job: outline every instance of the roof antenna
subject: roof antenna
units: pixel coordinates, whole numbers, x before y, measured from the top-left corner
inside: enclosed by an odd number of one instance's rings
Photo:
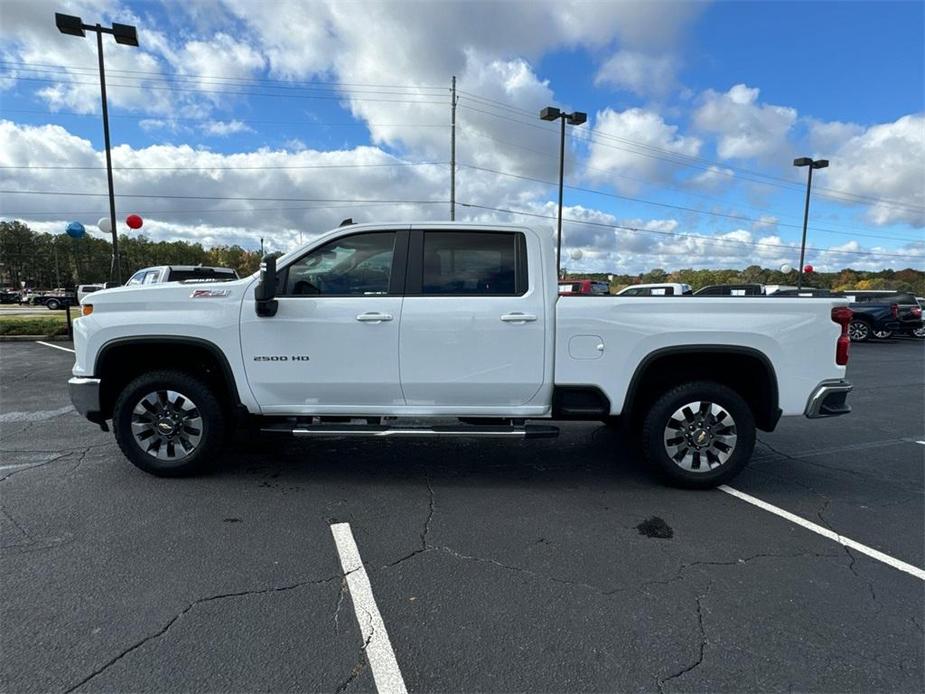
[[[339,224],[339,228],[340,227],[352,225],[354,224],[354,222],[352,218],[346,218]]]

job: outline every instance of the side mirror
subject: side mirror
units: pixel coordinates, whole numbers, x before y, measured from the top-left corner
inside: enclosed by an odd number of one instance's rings
[[[267,255],[262,261],[260,279],[255,288],[256,312],[259,317],[271,317],[275,315],[278,309],[277,294],[277,283],[276,256]]]

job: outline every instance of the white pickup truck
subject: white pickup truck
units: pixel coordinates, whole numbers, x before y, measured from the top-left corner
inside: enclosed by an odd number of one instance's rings
[[[74,329],[76,360],[68,387],[77,411],[106,430],[110,419],[120,448],[135,465],[155,475],[176,476],[201,472],[219,461],[217,451],[231,432],[251,423],[261,430],[299,436],[556,436],[553,420],[621,421],[640,437],[645,456],[672,484],[707,488],[730,479],[750,460],[757,429],[773,431],[781,415],[832,416],[846,414],[849,311],[843,299],[558,296],[554,237],[527,228],[456,223],[344,225],[281,257],[267,257],[260,273],[236,281],[188,284],[175,282],[108,289],[86,297]],[[422,417],[445,422],[421,425]]]

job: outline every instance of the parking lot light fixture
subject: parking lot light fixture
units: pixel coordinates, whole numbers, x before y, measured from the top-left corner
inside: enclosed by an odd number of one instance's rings
[[[111,27],[105,27],[98,23],[94,25],[85,24],[80,17],[55,12],[55,22],[58,29],[63,34],[85,38],[87,30],[97,34],[97,44],[100,79],[102,108],[109,200],[112,241],[112,258],[110,272],[110,281],[121,284],[122,278],[114,195],[107,99],[102,36],[106,34],[112,35],[118,44],[138,47],[137,30],[135,26],[125,24],[113,23]]]
[[[575,126],[583,124],[587,121],[587,114],[583,112],[566,113],[555,107],[549,106],[540,110],[540,119],[551,122],[559,119],[561,124],[560,137],[559,176],[558,199],[557,238],[557,277],[562,278],[561,263],[562,226],[563,204],[564,170],[564,153],[565,131],[566,122]]]
[[[800,260],[798,268],[798,290],[802,289],[802,285],[804,270],[804,262],[807,232],[808,216],[813,170],[827,168],[830,162],[826,159],[814,160],[808,157],[802,157],[792,160],[795,167],[808,167],[808,176],[805,202],[803,228],[801,245]]]

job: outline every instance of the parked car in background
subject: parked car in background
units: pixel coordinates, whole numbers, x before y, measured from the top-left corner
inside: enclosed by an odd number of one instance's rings
[[[0,304],[10,304],[19,303],[21,296],[19,292],[5,289],[0,290]]]
[[[925,338],[925,325],[922,326],[913,330],[913,336],[920,338]],[[921,309],[925,310],[925,297],[916,297],[918,303]]]
[[[105,288],[103,284],[84,284],[82,285],[78,285],[76,293],[78,303],[80,303],[85,296]]]
[[[585,279],[578,279],[574,280],[559,280],[559,295],[569,294],[590,295],[610,295],[610,285],[608,281]]]
[[[763,285],[759,284],[721,284],[719,285],[710,285],[702,288],[694,292],[694,296],[761,296],[766,294]]]
[[[644,284],[632,285],[623,289],[616,294],[619,296],[672,296],[691,295],[693,292],[690,285],[681,283],[659,283],[657,284]]]
[[[865,342],[879,334],[889,335],[899,328],[898,311],[898,306],[894,304],[864,303],[851,303],[849,307],[853,314],[848,326],[848,336],[852,342]]]
[[[773,291],[766,291],[767,296],[780,297],[807,297],[824,298],[841,296],[841,294],[825,288],[817,288],[805,287],[801,289],[787,287],[789,288],[780,288]]]
[[[76,293],[62,288],[58,288],[32,297],[32,303],[45,306],[51,310],[57,310],[78,304],[77,303]]]
[[[867,305],[875,305],[896,306],[895,316],[898,324],[891,328],[874,329],[873,336],[880,339],[887,339],[895,334],[916,336],[916,330],[920,331],[923,326],[922,321],[922,308],[915,296],[911,293],[892,290],[848,290],[842,293],[851,303],[851,307],[857,311],[857,307],[863,307]]]
[[[237,273],[233,268],[201,266],[174,266],[160,266],[145,268],[138,271],[126,282],[125,286],[158,284],[168,282],[209,282],[234,280],[239,278]]]

